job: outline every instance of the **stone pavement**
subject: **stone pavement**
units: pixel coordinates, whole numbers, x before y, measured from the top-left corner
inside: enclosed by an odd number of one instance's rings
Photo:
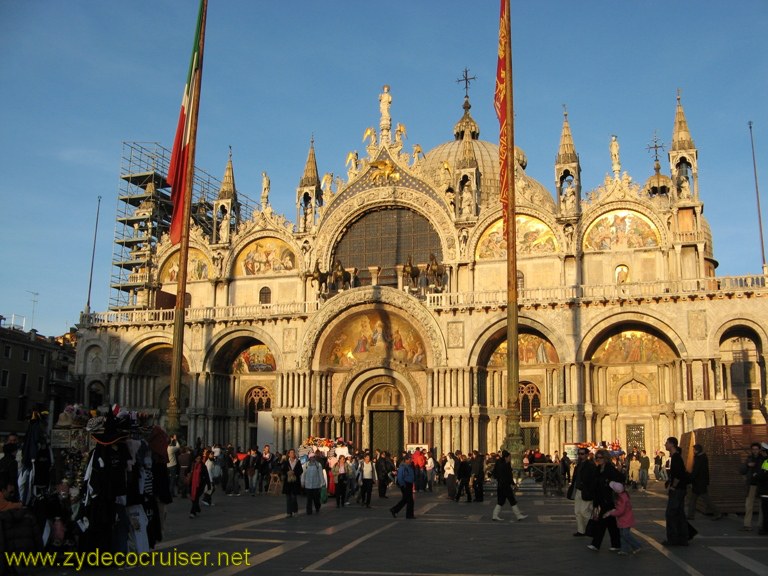
[[[700,533],[687,548],[664,548],[658,543],[664,539],[664,513],[666,498],[662,486],[656,482],[648,492],[630,491],[638,524],[635,532],[645,546],[641,553],[628,557],[609,552],[607,536],[599,553],[587,550],[588,538],[573,537],[572,503],[561,496],[543,496],[538,485],[526,486],[519,495],[519,506],[530,517],[522,522],[491,522],[495,495],[480,503],[456,503],[447,499],[443,486],[434,493],[416,493],[416,520],[405,520],[404,511],[394,520],[387,509],[398,500],[399,491],[390,489],[388,500],[377,499],[375,489],[371,510],[354,504],[339,509],[331,499],[317,515],[305,516],[305,498],[299,497],[300,515],[287,519],[284,496],[227,497],[219,491],[214,496],[214,507],[204,507],[201,516],[188,520],[189,501],[178,500],[169,507],[166,539],[157,549],[179,560],[181,553],[198,553],[208,566],[195,567],[176,565],[135,568],[137,574],[290,575],[307,574],[340,575],[458,575],[568,575],[585,573],[630,576],[634,574],[741,575],[768,574],[768,536],[739,531],[743,519],[732,515],[716,522],[700,514],[694,524]],[[75,570],[58,570],[58,574],[76,574]],[[501,516],[513,517],[507,505]]]

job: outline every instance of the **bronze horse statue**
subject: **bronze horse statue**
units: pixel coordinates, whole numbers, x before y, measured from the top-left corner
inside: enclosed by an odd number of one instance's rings
[[[438,289],[442,288],[445,272],[445,266],[439,263],[434,253],[431,252],[428,265],[427,263],[426,273],[430,286],[433,286]]]
[[[322,294],[327,293],[328,289],[328,279],[331,273],[327,272],[322,272],[320,269],[318,260],[316,260],[314,268],[312,272],[308,274],[312,282],[316,283],[318,288],[318,293]]]
[[[418,287],[418,281],[420,274],[420,270],[418,265],[413,265],[412,261],[412,257],[413,256],[409,255],[407,262],[403,269],[403,277],[409,280],[410,288],[415,289]]]
[[[349,271],[344,268],[340,260],[336,259],[333,269],[331,279],[336,291],[351,288],[351,283],[352,277]]]

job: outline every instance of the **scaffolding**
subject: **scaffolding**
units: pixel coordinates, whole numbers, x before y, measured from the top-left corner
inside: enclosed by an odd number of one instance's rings
[[[169,232],[172,210],[170,188],[166,179],[172,152],[158,143],[146,142],[123,142],[117,208],[112,265],[110,310],[135,310],[155,308],[154,296],[157,286],[157,271],[152,270],[152,259],[162,235]],[[203,233],[211,237],[214,220],[214,203],[221,187],[221,181],[202,169],[195,167],[192,198],[191,217],[194,223],[202,229]],[[245,197],[241,197],[239,210],[247,210],[252,203]]]

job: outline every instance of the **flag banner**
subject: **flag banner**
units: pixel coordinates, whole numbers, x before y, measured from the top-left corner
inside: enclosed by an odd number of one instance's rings
[[[188,224],[184,222],[183,216],[186,197],[189,154],[189,147],[191,135],[191,115],[192,100],[195,96],[195,86],[200,80],[202,47],[201,43],[204,14],[205,2],[201,0],[196,29],[194,44],[182,100],[181,109],[176,131],[167,179],[168,183],[171,187],[172,213],[170,231],[170,237],[173,245],[180,243],[183,230]]]
[[[509,37],[510,33],[509,0],[501,0],[499,31],[499,36],[497,70],[494,100],[494,105],[500,126],[499,137],[499,174],[500,196],[503,212],[505,239],[508,222],[508,203],[509,177],[508,168],[509,140],[510,136],[507,119],[508,99],[512,95],[508,93],[511,88],[511,78],[507,78],[507,73],[511,56],[509,48],[510,44]]]

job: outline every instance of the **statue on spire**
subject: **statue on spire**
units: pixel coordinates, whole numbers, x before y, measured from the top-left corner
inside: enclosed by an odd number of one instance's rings
[[[380,127],[381,143],[390,142],[391,121],[390,110],[392,99],[389,85],[384,85],[382,94],[379,96],[381,120],[380,121]]]
[[[614,177],[618,179],[621,169],[620,159],[619,154],[619,144],[616,135],[612,135],[610,145],[610,151],[612,166],[612,170],[614,174]]]

